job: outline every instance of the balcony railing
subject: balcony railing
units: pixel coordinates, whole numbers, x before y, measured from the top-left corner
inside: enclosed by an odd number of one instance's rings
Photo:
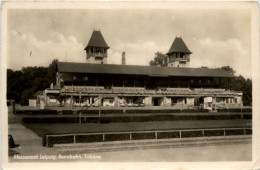
[[[223,89],[200,89],[180,88],[162,88],[158,90],[151,90],[146,89],[143,87],[113,87],[110,89],[105,89],[104,86],[66,86],[61,89],[62,94],[63,93],[85,93],[106,94],[116,94],[137,95],[225,95],[234,95],[238,93],[240,93],[232,91]]]

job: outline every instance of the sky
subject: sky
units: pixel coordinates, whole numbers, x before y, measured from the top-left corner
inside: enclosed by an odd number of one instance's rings
[[[60,61],[75,62],[86,62],[86,54],[84,50],[94,29],[100,29],[105,40],[110,47],[108,51],[108,64],[121,64],[121,55],[124,50],[126,53],[126,64],[131,65],[149,65],[149,61],[153,59],[157,51],[167,53],[171,46],[176,36],[181,36],[187,46],[192,53],[190,59],[190,67],[197,67],[206,66],[210,68],[225,66],[230,66],[236,71],[236,75],[241,75],[247,78],[251,78],[251,14],[249,10],[243,9],[184,9],[180,10],[176,9],[123,9],[54,9],[9,9],[7,19],[7,67],[16,70],[20,69],[27,66],[48,66],[52,60],[57,59]]]

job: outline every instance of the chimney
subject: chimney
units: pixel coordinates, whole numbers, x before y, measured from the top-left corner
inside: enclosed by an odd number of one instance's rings
[[[124,51],[122,54],[122,65],[125,65],[126,62],[125,53]]]

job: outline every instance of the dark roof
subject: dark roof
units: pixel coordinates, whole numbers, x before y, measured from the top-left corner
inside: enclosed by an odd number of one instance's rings
[[[172,45],[167,54],[167,55],[172,53],[175,52],[181,52],[191,54],[190,50],[188,49],[181,37],[176,37],[175,40],[174,40]]]
[[[89,47],[102,47],[108,49],[110,48],[106,43],[100,31],[96,30],[94,30],[89,41],[87,46],[86,46],[85,50]]]
[[[78,63],[58,62],[57,64],[59,73],[60,72],[67,73],[87,73],[108,74],[116,74],[135,75],[139,75],[160,76],[178,76],[205,77],[234,77],[234,76],[220,69],[198,68],[184,68],[168,67],[146,66],[142,66],[126,65],[104,64],[98,64]]]

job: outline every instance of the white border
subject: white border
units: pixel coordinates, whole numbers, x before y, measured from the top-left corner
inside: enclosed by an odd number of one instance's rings
[[[259,15],[257,2],[164,2],[159,2],[2,2],[2,40],[1,75],[1,91],[2,135],[2,168],[5,169],[27,169],[62,169],[87,169],[171,169],[175,168],[192,169],[253,169],[260,168],[260,156],[259,125],[260,119],[259,98],[260,94],[259,87],[260,80],[259,71],[259,23]],[[7,136],[8,132],[6,98],[6,82],[7,42],[7,10],[12,8],[15,9],[91,9],[95,8],[100,9],[184,9],[250,9],[252,13],[251,21],[252,25],[252,61],[253,93],[253,162],[178,162],[166,163],[162,162],[150,163],[82,163],[84,162],[76,163],[8,163],[8,157],[7,155],[8,151]]]

